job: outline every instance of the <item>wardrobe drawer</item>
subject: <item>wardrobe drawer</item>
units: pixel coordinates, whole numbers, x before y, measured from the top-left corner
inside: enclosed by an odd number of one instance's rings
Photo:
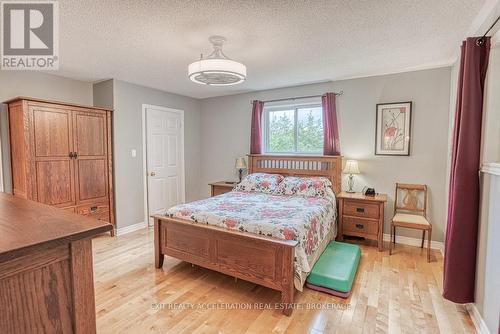
[[[109,224],[110,220],[110,215],[109,210],[108,212],[104,212],[93,214],[88,215],[88,217],[91,217],[97,219],[101,221],[108,222]]]
[[[374,203],[369,203],[357,201],[349,200],[344,200],[343,215],[356,216],[366,218],[379,219],[379,205]]]
[[[368,236],[376,236],[378,233],[378,221],[376,220],[365,219],[361,219],[353,217],[347,217],[343,216],[343,233],[348,235],[363,236],[361,237]]]
[[[67,207],[63,208],[60,209],[73,213],[75,213],[75,207]]]
[[[107,202],[100,202],[102,203],[97,203],[82,205],[77,207],[76,213],[81,214],[79,215],[91,216],[102,213],[109,212],[109,206]]]

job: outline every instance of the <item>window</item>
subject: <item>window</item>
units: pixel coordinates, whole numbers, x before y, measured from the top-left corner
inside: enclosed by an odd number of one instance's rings
[[[264,123],[263,130],[264,150],[266,153],[299,154],[315,154],[322,153],[323,149],[323,126],[322,107],[320,103],[304,104],[306,105],[270,106],[264,108]]]

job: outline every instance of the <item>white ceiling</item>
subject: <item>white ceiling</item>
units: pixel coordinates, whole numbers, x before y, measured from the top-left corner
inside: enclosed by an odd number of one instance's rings
[[[163,1],[139,0],[60,0],[60,75],[82,80],[93,81],[114,78],[197,98],[210,97],[317,82],[449,65],[455,58],[461,41],[486,0],[313,0],[309,1],[233,0]],[[215,34],[224,36],[229,40],[223,50],[228,56],[247,65],[248,80],[241,85],[222,87],[208,87],[192,83],[187,77],[187,64],[199,58],[200,53],[208,54],[212,51],[207,37]]]

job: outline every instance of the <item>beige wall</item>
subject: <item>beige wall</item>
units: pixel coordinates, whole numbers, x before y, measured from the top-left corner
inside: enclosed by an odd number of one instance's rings
[[[114,90],[113,92],[114,86],[114,80],[110,79],[93,84],[93,102],[94,106],[113,109],[114,107]]]
[[[479,229],[476,270],[475,305],[482,317],[486,325],[491,333],[496,333],[499,329],[500,302],[499,298],[500,294],[500,261],[499,257],[500,251],[500,174],[495,175],[488,173],[482,173],[481,178],[481,205],[479,221]]]
[[[40,72],[22,71],[0,71],[0,103],[16,96],[23,96],[62,101],[88,105],[92,105],[92,84],[90,83],[65,78]],[[0,124],[2,155],[2,161],[4,185],[4,190],[11,193],[10,151],[9,144],[7,108],[5,104],[0,105]]]
[[[498,43],[490,50],[488,73],[485,84],[482,144],[482,162],[484,167],[480,182],[481,194],[478,245],[477,255],[476,274],[475,305],[491,333],[496,333],[499,329],[500,302],[499,298],[500,294],[500,189],[500,167],[491,169],[491,164],[496,163],[500,166],[500,43]],[[497,170],[496,175],[493,171]]]
[[[325,83],[206,99],[201,101],[201,147],[202,160],[200,193],[207,197],[209,193],[208,182],[229,179],[236,179],[236,172],[233,167],[235,158],[247,154],[249,147],[251,109],[250,101],[254,99],[262,100],[319,94],[329,91],[344,91],[343,95],[339,97],[337,109],[339,118],[342,154],[347,158],[359,159],[362,174],[356,177],[356,190],[361,190],[365,186],[372,186],[379,192],[388,193],[390,199],[386,209],[386,223],[390,218],[393,207],[392,201],[395,182],[425,183],[429,185],[430,193],[429,217],[434,225],[433,240],[443,241],[443,229],[446,218],[446,167],[451,69],[447,67],[437,69]],[[375,118],[376,103],[413,101],[411,157],[374,156]],[[401,230],[401,235],[417,237],[421,235]],[[384,228],[388,234],[388,223]]]
[[[490,50],[490,57],[489,61],[485,87],[484,106],[483,127],[482,158],[482,162],[500,161],[500,78],[500,45],[497,45]]]

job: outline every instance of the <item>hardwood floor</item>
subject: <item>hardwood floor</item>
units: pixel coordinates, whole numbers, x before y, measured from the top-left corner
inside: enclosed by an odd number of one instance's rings
[[[280,310],[268,308],[281,300],[278,292],[199,267],[193,267],[189,264],[166,256],[162,271],[154,268],[153,242],[152,230],[146,229],[114,238],[103,236],[93,240],[97,320],[98,333],[282,333],[476,333],[473,324],[464,307],[442,299],[442,255],[436,251],[432,252],[431,263],[427,263],[425,253],[420,248],[398,245],[393,255],[389,256],[388,251],[378,252],[376,247],[362,245],[362,257],[351,297],[345,300],[307,289],[301,293],[297,292],[295,300],[302,309],[295,309],[291,317],[283,316]],[[248,303],[262,303],[267,309],[248,307]],[[238,303],[243,303],[240,309],[234,309]],[[197,308],[193,306],[199,304],[206,306]],[[308,305],[316,310],[305,309]]]

